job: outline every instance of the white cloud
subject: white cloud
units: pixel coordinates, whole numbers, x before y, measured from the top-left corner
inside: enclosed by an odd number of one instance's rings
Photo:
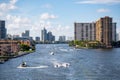
[[[10,2],[8,3],[1,3],[0,6],[0,10],[3,11],[7,11],[12,10],[18,8],[15,6],[15,2],[16,4],[17,0],[10,0]]]
[[[120,3],[120,0],[84,0],[80,1],[76,2],[76,3],[81,4],[116,4]]]
[[[44,20],[53,19],[57,18],[57,16],[53,14],[46,13],[42,13],[44,14],[41,14],[40,19]]]
[[[58,37],[62,35],[64,35],[68,37],[71,36],[69,37],[73,36],[73,30],[74,32],[73,27],[59,24],[54,22],[43,20],[36,20],[39,22],[36,22],[33,24],[31,29],[29,30],[32,32],[29,32],[33,35],[31,36],[40,36],[41,38],[41,31],[44,27],[48,30],[46,31],[51,31],[53,34],[54,35],[56,36],[56,40],[58,40]]]
[[[18,16],[7,15],[6,18],[6,25],[8,32],[8,33],[13,35],[14,34],[19,34],[19,35],[26,30],[30,30],[30,35],[34,37],[39,36],[41,37],[41,31],[44,27],[48,30],[46,31],[51,31],[53,34],[54,35],[56,36],[56,40],[58,40],[58,36],[64,35],[68,37],[69,36],[73,36],[73,30],[74,32],[73,27],[59,24],[54,22],[52,22],[48,20],[42,20],[40,19],[39,21],[39,19],[33,22],[29,19],[24,17]]]
[[[40,7],[44,8],[51,9],[53,6],[50,4],[45,4]]]
[[[4,13],[0,12],[0,16],[3,16],[3,14]]]
[[[12,4],[14,4],[18,1],[16,0],[10,0],[11,5]]]
[[[13,34],[18,34],[19,33],[20,35],[21,31],[27,30],[25,29],[30,29],[31,25],[31,23],[30,19],[21,17],[22,16],[17,16],[7,15],[6,18],[6,25],[8,33]]]
[[[7,3],[2,2],[4,3],[0,3],[0,17],[2,17],[2,18],[6,16],[8,14],[9,14],[10,11],[13,10],[17,9],[17,6],[14,4],[18,1],[16,0],[11,0]]]
[[[98,9],[97,12],[102,13],[110,12],[110,10],[102,8],[100,9]]]

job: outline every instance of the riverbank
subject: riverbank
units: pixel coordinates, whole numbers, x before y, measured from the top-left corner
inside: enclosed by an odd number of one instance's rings
[[[21,51],[16,54],[18,55],[10,56],[0,56],[0,64],[2,64],[10,59],[19,57],[35,52],[33,51],[23,51],[25,52]]]

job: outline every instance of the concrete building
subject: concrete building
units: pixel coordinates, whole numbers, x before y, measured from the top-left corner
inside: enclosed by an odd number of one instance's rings
[[[18,41],[12,40],[0,40],[0,56],[8,55],[12,55],[19,51],[19,46]]]
[[[0,39],[5,39],[7,34],[6,34],[5,21],[4,20],[0,20]]]
[[[111,43],[112,41],[116,41],[116,23],[113,23],[112,18],[107,16],[106,16],[102,18],[101,18],[94,23],[74,23],[74,31],[75,29],[74,34],[75,40],[79,40],[83,41],[87,40],[89,41],[93,41],[95,40],[101,42],[102,46],[109,47],[111,47]]]
[[[59,42],[65,42],[66,41],[66,37],[64,36],[59,36]]]
[[[45,29],[41,30],[41,41],[46,42],[47,40],[47,30],[44,28]]]
[[[102,18],[101,18],[97,21],[96,22],[96,40],[101,42],[101,43],[107,47],[111,47],[111,43],[112,41],[116,41],[116,23],[113,23],[112,18],[107,16],[106,16]]]
[[[84,41],[86,40],[91,41],[95,40],[95,23],[74,23],[74,34],[75,40],[79,40]]]
[[[41,41],[46,42],[50,42],[55,41],[55,36],[52,34],[53,33],[49,31],[47,34],[47,30],[44,28],[45,29],[41,30]]]
[[[36,37],[35,40],[36,42],[40,42],[40,37]]]
[[[21,36],[17,35],[13,35],[13,40],[15,38],[19,38]]]
[[[29,30],[26,30],[25,33],[23,31],[22,36],[24,38],[29,38],[30,37],[29,34]]]
[[[20,44],[24,44],[30,46],[31,46],[31,44],[30,40],[19,40]]]
[[[117,37],[116,28],[116,23],[112,23],[112,41],[117,41]]]
[[[116,37],[116,41],[120,41],[120,32],[118,33],[117,33]]]
[[[49,31],[47,34],[47,38],[48,42],[50,42],[55,41],[55,37],[52,33],[52,32]]]

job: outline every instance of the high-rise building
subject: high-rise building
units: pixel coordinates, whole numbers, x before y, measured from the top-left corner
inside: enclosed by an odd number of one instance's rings
[[[26,30],[25,33],[23,31],[22,36],[24,38],[29,38],[30,37],[29,34],[29,30]]]
[[[117,36],[118,39],[116,40],[120,41],[120,31],[118,34],[118,38]]]
[[[74,34],[75,40],[79,40],[84,41],[86,40],[91,41],[95,40],[95,23],[74,23]]]
[[[0,39],[5,39],[7,34],[6,34],[5,21],[4,20],[0,20]]]
[[[112,23],[112,41],[117,41],[117,37],[116,28],[116,23]]]
[[[50,42],[55,41],[55,36],[52,34],[53,33],[49,31],[47,34],[47,30],[44,28],[45,29],[41,30],[41,41],[46,42]]]
[[[47,40],[50,42],[55,41],[55,36],[53,36],[52,32],[49,31],[47,34]]]
[[[96,40],[101,42],[101,43],[107,47],[111,47],[111,43],[112,41],[116,41],[116,23],[114,23],[112,22],[112,18],[107,16],[104,17],[99,19],[96,23]]]
[[[65,42],[66,41],[66,37],[64,36],[59,36],[59,42]]]
[[[44,28],[45,29],[41,30],[41,41],[46,42],[47,40],[47,30]]]
[[[111,47],[111,43],[114,41],[116,41],[116,23],[113,23],[112,18],[107,16],[106,16],[102,18],[101,18],[97,21],[95,22],[97,23],[74,23],[74,31],[75,29],[74,34],[75,40],[79,40],[83,41],[87,40],[89,41],[93,41],[95,40],[100,42],[103,46],[107,47]]]
[[[36,37],[35,40],[35,41],[39,42],[40,41],[40,37]]]

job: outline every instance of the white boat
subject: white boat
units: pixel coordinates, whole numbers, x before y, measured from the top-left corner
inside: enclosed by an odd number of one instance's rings
[[[50,55],[54,55],[54,52],[51,52]]]
[[[63,63],[62,66],[65,67],[69,67],[71,65],[68,63]]]

